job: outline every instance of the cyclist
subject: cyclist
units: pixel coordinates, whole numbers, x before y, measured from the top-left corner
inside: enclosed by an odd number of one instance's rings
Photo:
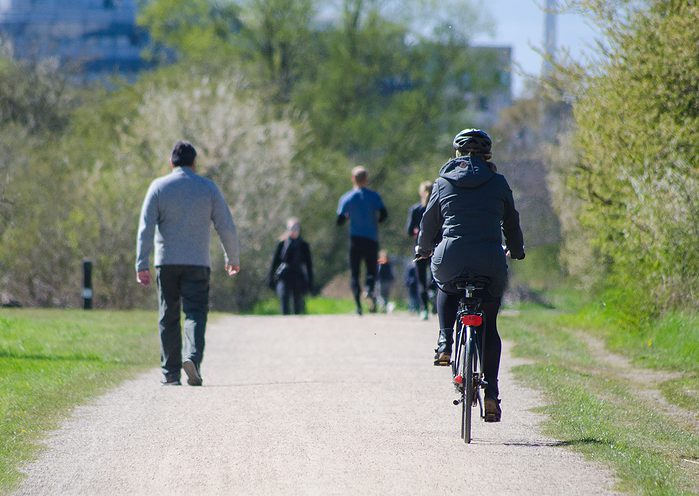
[[[497,316],[507,279],[506,254],[517,260],[525,257],[523,237],[511,190],[503,175],[497,174],[495,165],[490,161],[492,141],[486,132],[478,129],[463,129],[453,140],[455,157],[442,166],[423,216],[416,251],[417,256],[424,258],[432,256],[431,269],[438,286],[437,305],[440,328],[434,365],[448,365],[451,357],[454,325],[461,293],[454,285],[455,280],[468,274],[487,276],[490,280],[488,287],[481,293],[483,309],[486,315],[486,334],[484,354],[484,376],[488,384],[485,393],[485,421],[500,421],[501,412],[497,377],[501,352],[501,342],[497,329]],[[507,252],[503,251],[502,240],[503,233]],[[436,246],[434,241],[442,234],[442,238]]]
[[[342,196],[338,203],[336,224],[341,227],[349,218],[350,222],[350,241],[349,258],[351,274],[351,286],[356,305],[357,314],[362,316],[362,308],[360,299],[361,289],[359,280],[361,260],[364,260],[366,267],[366,296],[369,300],[369,312],[375,312],[377,303],[374,291],[377,271],[378,247],[378,224],[386,219],[388,214],[380,195],[376,192],[367,188],[368,182],[368,171],[362,166],[353,167],[352,174],[353,189]]]

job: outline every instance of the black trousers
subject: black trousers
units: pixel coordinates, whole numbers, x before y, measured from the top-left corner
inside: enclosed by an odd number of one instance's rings
[[[426,311],[428,310],[428,299],[427,276],[427,268],[429,267],[431,259],[420,259],[415,261],[416,271],[418,282],[418,289],[420,298],[422,305],[422,309]]]
[[[488,385],[485,392],[486,396],[497,399],[499,395],[498,380],[499,367],[501,354],[501,340],[497,327],[497,315],[501,302],[501,298],[497,298],[484,291],[477,295],[483,298],[481,306],[486,315],[485,324],[485,340],[483,352],[483,372]],[[438,288],[437,299],[437,307],[440,329],[447,329],[452,330],[447,336],[447,347],[451,352],[453,340],[453,329],[456,322],[459,302],[461,295],[447,293]]]
[[[351,236],[350,240],[349,259],[351,275],[351,288],[357,305],[360,306],[360,300],[361,286],[359,281],[360,277],[360,270],[361,262],[364,261],[366,268],[366,277],[365,284],[368,293],[373,294],[374,293],[377,271],[378,249],[378,242],[372,239],[356,236]]]
[[[288,315],[292,313],[292,306],[293,308],[293,314],[299,315],[305,313],[305,301],[303,288],[299,285],[291,282],[280,280],[276,285],[276,293],[280,300],[281,314]]]
[[[205,343],[205,332],[208,314],[210,271],[209,267],[185,265],[165,265],[156,267],[156,271],[159,299],[159,328],[161,344],[161,365],[163,373],[168,379],[180,379],[183,356],[182,351],[183,345],[180,318],[180,312],[183,311],[185,316],[184,329],[184,358],[192,360],[198,368],[202,361]]]

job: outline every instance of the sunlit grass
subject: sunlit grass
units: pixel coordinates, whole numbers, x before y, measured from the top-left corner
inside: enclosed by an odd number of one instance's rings
[[[315,297],[306,298],[306,314],[311,315],[343,314],[352,313],[356,310],[354,303],[351,299],[336,299],[319,296]],[[281,314],[279,299],[271,298],[256,304],[250,312],[250,314],[257,315],[277,315]]]
[[[32,458],[38,449],[37,442],[48,429],[55,428],[73,406],[121,381],[140,369],[158,366],[158,352],[157,315],[153,312],[107,312],[103,311],[2,309],[0,313],[0,457],[0,493],[8,492],[19,482],[20,476],[17,467]]]
[[[621,489],[636,494],[674,495],[679,494],[695,494],[699,487],[699,474],[693,462],[699,459],[699,435],[683,422],[662,413],[660,408],[646,397],[637,394],[628,380],[609,371],[580,338],[581,327],[570,324],[581,324],[582,317],[573,318],[559,312],[529,306],[516,317],[502,317],[502,336],[515,342],[514,354],[530,359],[533,363],[516,367],[516,374],[521,381],[544,391],[548,405],[540,410],[549,417],[544,427],[549,434],[596,460],[610,464],[621,481]],[[671,369],[679,363],[667,353],[659,352],[653,360],[654,366]],[[688,374],[682,382],[685,389],[696,388],[697,375]],[[680,341],[687,336],[681,331],[673,334]],[[664,344],[669,350],[682,343],[668,343]],[[688,401],[682,405],[691,410],[693,404]]]

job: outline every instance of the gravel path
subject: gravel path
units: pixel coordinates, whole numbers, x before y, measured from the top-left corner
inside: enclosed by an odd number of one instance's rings
[[[431,366],[432,350],[436,336],[435,322],[422,322],[409,315],[373,316],[254,317],[225,317],[210,324],[203,367],[204,387],[162,387],[155,369],[74,410],[70,419],[48,437],[45,450],[36,462],[26,467],[27,479],[16,494],[25,495],[376,495],[473,494],[510,495],[614,495],[612,475],[538,432],[541,416],[530,411],[542,402],[536,394],[514,383],[507,367],[514,364],[505,345],[501,375],[503,422],[488,425],[478,419],[473,428],[474,442],[467,446],[459,438],[460,407],[451,406],[455,397],[447,368]]]

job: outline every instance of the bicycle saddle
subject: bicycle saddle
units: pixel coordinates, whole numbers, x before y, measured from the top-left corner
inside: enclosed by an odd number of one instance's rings
[[[485,276],[475,275],[468,275],[464,276],[460,276],[453,281],[453,285],[458,289],[466,289],[469,285],[477,289],[483,289],[488,286],[490,282],[489,278]]]

